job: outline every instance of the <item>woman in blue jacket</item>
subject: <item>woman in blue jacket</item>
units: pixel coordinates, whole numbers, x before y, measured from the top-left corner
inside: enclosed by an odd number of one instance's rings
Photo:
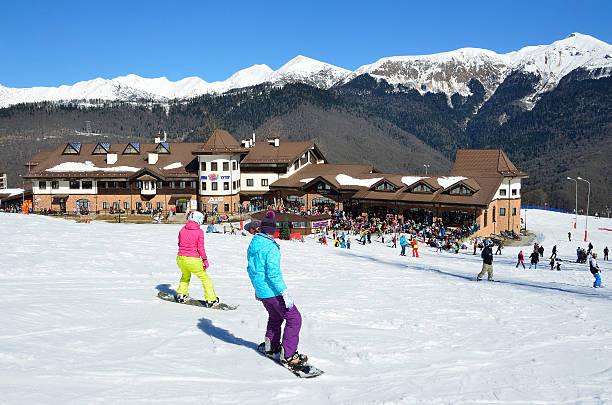
[[[289,367],[301,366],[307,362],[307,356],[298,353],[299,335],[302,321],[301,316],[290,295],[284,282],[280,268],[280,247],[274,240],[273,236],[276,231],[275,211],[268,211],[260,226],[261,232],[254,236],[249,246],[247,253],[248,264],[247,269],[251,282],[255,290],[256,298],[262,302],[269,315],[264,343],[266,355],[273,356],[279,352],[281,362],[286,362]],[[281,340],[281,326],[284,320],[285,325]]]

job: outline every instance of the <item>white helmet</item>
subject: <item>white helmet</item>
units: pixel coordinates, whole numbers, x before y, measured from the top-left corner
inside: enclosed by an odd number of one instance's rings
[[[188,220],[196,222],[198,225],[202,225],[204,221],[204,216],[201,212],[197,211],[192,211],[188,216]]]

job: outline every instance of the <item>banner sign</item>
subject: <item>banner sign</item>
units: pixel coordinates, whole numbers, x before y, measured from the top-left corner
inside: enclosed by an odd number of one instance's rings
[[[212,197],[206,202],[211,203],[223,203],[223,197]]]
[[[328,225],[328,220],[323,220],[325,221],[314,221],[310,224],[312,224],[312,228],[316,228],[329,226]]]
[[[208,179],[212,181],[215,181],[219,179],[219,175],[216,173],[210,173],[212,174],[208,174]]]
[[[197,200],[190,200],[190,209],[193,210],[197,210]]]

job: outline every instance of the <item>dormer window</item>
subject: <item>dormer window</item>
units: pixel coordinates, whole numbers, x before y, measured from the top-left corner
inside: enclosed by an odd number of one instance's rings
[[[71,154],[79,154],[80,152],[81,147],[81,143],[70,143],[68,144],[67,144],[63,152],[64,155]]]
[[[387,182],[382,182],[380,183],[374,187],[374,190],[377,191],[390,192],[395,191],[395,187],[389,183]]]
[[[410,190],[410,191],[414,193],[433,193],[433,189],[424,183],[420,183],[416,185]]]
[[[110,148],[110,143],[98,143],[93,152],[91,153],[95,155],[102,154],[106,154],[109,152]]]
[[[473,190],[462,184],[460,184],[450,190],[449,189],[449,194],[454,195],[471,195],[473,194]]]
[[[168,142],[162,142],[158,144],[156,148],[156,153],[161,154],[169,154],[170,152],[170,148]]]
[[[123,154],[139,154],[140,147],[138,142],[130,142],[126,147],[123,152]]]

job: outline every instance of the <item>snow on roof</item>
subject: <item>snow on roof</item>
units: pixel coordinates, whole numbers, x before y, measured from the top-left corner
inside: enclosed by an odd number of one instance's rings
[[[314,179],[315,178],[303,178],[305,179],[301,179],[300,182],[307,183],[308,183]]]
[[[382,177],[377,178],[361,179],[354,178],[350,176],[343,174],[338,174],[335,178],[338,183],[343,186],[350,185],[362,186],[366,187],[370,187],[374,184],[382,179]]]
[[[90,161],[83,162],[65,162],[45,170],[51,172],[91,172],[95,171],[116,172],[135,172],[139,170],[138,168],[126,166],[121,166],[105,168],[96,167],[94,163]]]
[[[180,168],[183,166],[181,162],[176,162],[174,163],[173,163],[164,167],[163,166],[163,170],[168,170]]]
[[[19,188],[9,188],[5,189],[0,189],[0,194],[7,194],[10,196],[8,197],[23,193],[26,190]]]
[[[454,177],[441,177],[437,178],[438,183],[445,189],[458,182],[467,179],[467,177],[456,176]]]
[[[405,185],[409,186],[415,183],[420,180],[427,178],[428,177],[410,176],[403,176],[401,179],[402,183],[406,184]]]

